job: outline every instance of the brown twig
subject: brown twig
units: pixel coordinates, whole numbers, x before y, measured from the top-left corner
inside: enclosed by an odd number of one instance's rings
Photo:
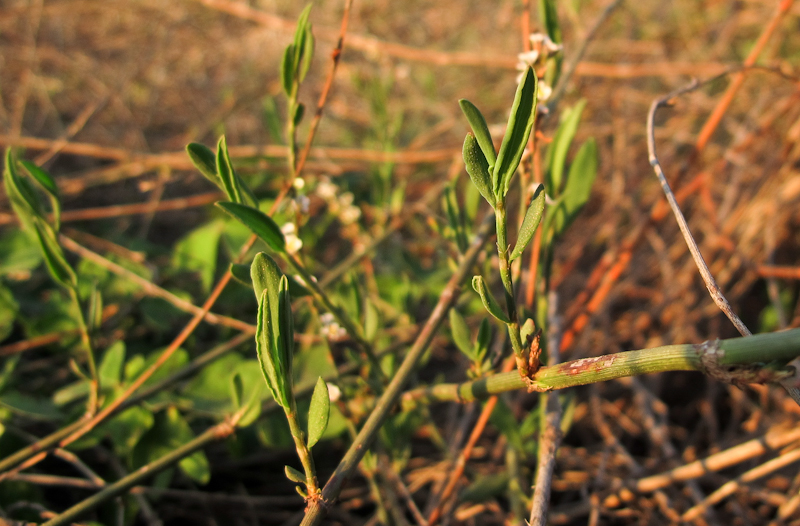
[[[655,139],[655,126],[654,121],[656,112],[660,107],[668,105],[671,100],[678,96],[697,89],[701,84],[695,81],[690,84],[654,101],[651,105],[647,120],[647,140],[649,159],[664,192],[688,247],[712,299],[719,308],[730,320],[742,336],[750,336],[751,332],[734,312],[730,304],[717,284],[706,263],[690,231],[686,220],[670,187],[656,154]]]

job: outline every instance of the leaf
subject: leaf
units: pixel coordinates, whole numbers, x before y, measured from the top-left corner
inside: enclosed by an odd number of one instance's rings
[[[309,409],[308,424],[308,439],[307,444],[309,448],[313,447],[323,435],[327,428],[330,412],[330,401],[328,388],[326,382],[319,376],[313,392]]]
[[[313,58],[315,46],[315,38],[311,30],[311,24],[308,24],[307,33],[304,43],[304,46],[302,54],[302,58],[299,71],[299,81],[302,82],[310,68],[311,62]]]
[[[535,120],[536,112],[536,102],[537,80],[533,70],[529,67],[517,89],[511,111],[506,130],[493,171],[493,187],[496,198],[503,198],[507,192],[510,181],[518,166]]]
[[[278,306],[278,291],[283,274],[278,266],[272,258],[263,252],[261,252],[256,255],[250,268],[250,275],[256,297],[259,300],[264,290],[268,290],[270,294],[270,304]],[[277,315],[274,319],[274,323],[277,323]]]
[[[489,131],[488,126],[483,116],[476,106],[466,99],[460,99],[459,104],[471,127],[478,144],[491,170],[496,162],[496,154],[491,135]]]
[[[188,272],[199,277],[203,292],[209,292],[215,276],[219,251],[219,241],[226,223],[220,218],[200,226],[194,229],[176,243],[171,260],[171,266],[178,270]]]
[[[25,229],[32,232],[34,231],[34,218],[41,217],[41,208],[35,194],[30,186],[25,184],[24,180],[20,179],[16,169],[16,164],[10,148],[7,148],[4,160],[4,166],[3,177],[5,190],[14,211],[19,220]]]
[[[224,191],[225,188],[217,172],[216,163],[216,156],[209,148],[202,144],[193,142],[188,144],[186,148],[187,153],[191,161],[201,174],[218,187]]]
[[[449,320],[454,342],[461,352],[471,360],[474,360],[473,346],[471,342],[471,338],[469,329],[464,319],[455,308],[451,308],[449,312]]]
[[[122,380],[122,376],[126,353],[126,347],[124,342],[120,340],[116,342],[107,349],[103,356],[98,368],[98,374],[102,388],[115,386],[120,384]]]
[[[279,328],[278,339],[278,345],[281,353],[284,370],[286,391],[285,398],[294,402],[291,388],[293,379],[292,371],[294,344],[293,316],[291,308],[291,297],[288,291],[288,281],[286,276],[281,276],[278,292],[278,324]]]
[[[234,410],[237,411],[242,407],[243,393],[243,385],[241,375],[235,372],[230,379],[230,388],[231,400]]]
[[[294,46],[291,44],[285,48],[280,68],[280,75],[284,91],[287,97],[291,97],[293,88],[295,66],[294,63]]]
[[[224,135],[219,138],[217,147],[216,162],[217,173],[218,173],[224,189],[230,201],[239,204],[243,202],[239,185],[239,181],[235,173],[229,154],[225,137]]]
[[[283,234],[275,222],[268,216],[259,210],[245,205],[231,202],[217,202],[216,205],[245,225],[271,248],[275,251],[281,253],[285,253],[285,239]]]
[[[293,117],[293,122],[295,126],[299,126],[304,116],[305,112],[305,105],[301,103],[298,103],[295,108]]]
[[[521,226],[519,230],[517,242],[510,256],[509,261],[512,261],[521,255],[531,240],[542,218],[545,201],[545,197],[544,186],[540,184],[534,192],[533,198],[527,210]]]
[[[597,151],[594,139],[590,138],[581,147],[571,165],[561,202],[555,212],[555,231],[558,235],[571,224],[590,197],[592,187],[596,177],[597,169]]]
[[[102,326],[103,305],[102,296],[96,280],[92,284],[89,296],[86,318],[87,327],[90,333],[97,331]]]
[[[493,208],[496,206],[496,198],[493,191],[492,179],[489,170],[489,165],[484,153],[482,152],[476,139],[472,134],[468,133],[464,141],[462,153],[466,169],[474,185]]]
[[[52,177],[45,171],[30,161],[23,160],[19,162],[31,176],[48,195],[52,207],[54,219],[54,231],[60,230],[61,206],[60,193]]]
[[[282,365],[279,361],[279,355],[273,334],[273,325],[270,314],[270,303],[268,291],[264,290],[260,299],[257,322],[256,341],[257,355],[266,384],[275,401],[284,408],[288,408],[288,400],[284,400],[282,386],[284,382],[283,369]]]
[[[483,318],[480,325],[477,339],[475,344],[474,353],[474,360],[479,363],[482,363],[487,353],[491,339],[492,333],[488,318]]]
[[[235,263],[230,263],[229,270],[232,276],[232,278],[243,286],[252,288],[253,284],[250,274],[250,266],[245,264]]]
[[[19,306],[13,296],[12,292],[0,282],[0,342],[6,339],[11,333],[14,327],[14,322],[19,310]]]
[[[490,292],[487,288],[482,276],[474,276],[472,282],[472,286],[480,296],[483,304],[486,309],[492,316],[505,323],[510,323],[510,321]]]
[[[306,480],[305,475],[301,472],[296,469],[291,467],[287,465],[285,468],[285,474],[288,479],[293,482],[300,484],[305,484]]]
[[[380,324],[380,315],[377,309],[372,302],[368,300],[365,305],[364,322],[364,332],[366,341],[373,342],[377,334]],[[290,292],[291,290],[291,280],[290,282]]]
[[[587,103],[587,99],[582,99],[572,108],[564,113],[561,123],[545,156],[545,180],[548,190],[555,199],[561,195],[562,180],[566,162],[567,155],[575,135],[584,109]]]
[[[61,248],[55,240],[55,234],[47,223],[37,217],[33,224],[46,265],[52,277],[63,286],[69,289],[77,289],[77,278],[74,271],[67,261]]]

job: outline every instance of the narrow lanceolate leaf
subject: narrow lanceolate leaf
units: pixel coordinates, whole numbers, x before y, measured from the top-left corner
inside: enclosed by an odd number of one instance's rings
[[[304,474],[298,470],[287,465],[285,468],[285,474],[288,479],[295,483],[304,484],[306,481]]]
[[[223,136],[218,140],[216,159],[216,164],[217,172],[222,183],[224,189],[229,199],[233,202],[240,204],[243,202],[239,182],[232,164],[227,146],[225,137]]]
[[[519,231],[517,242],[510,256],[510,261],[512,261],[521,255],[531,240],[542,218],[545,201],[545,197],[544,186],[540,184],[536,189],[532,200],[527,210]]]
[[[474,360],[473,347],[471,341],[469,329],[464,319],[453,307],[449,312],[449,320],[454,342],[461,352],[471,360]]]
[[[245,225],[271,248],[277,252],[285,252],[285,239],[283,234],[275,222],[268,216],[262,212],[254,208],[241,204],[230,202],[217,202],[216,205]]]
[[[464,141],[462,153],[466,168],[472,182],[482,195],[493,208],[496,206],[496,200],[493,189],[492,179],[489,168],[489,164],[474,135],[468,133]]]
[[[16,167],[16,161],[13,156],[11,149],[8,148],[5,155],[3,177],[5,190],[14,211],[23,226],[28,230],[33,231],[34,227],[34,218],[42,216],[39,204],[35,194],[30,186],[24,184],[24,180],[19,177]]]
[[[45,261],[48,269],[55,280],[63,286],[70,289],[75,289],[77,286],[77,278],[72,268],[66,260],[62,250],[55,238],[55,234],[49,225],[39,218],[35,218],[33,223],[35,232]]]
[[[286,409],[290,408],[289,400],[284,397],[286,381],[283,364],[280,360],[282,355],[278,351],[273,333],[279,329],[273,323],[270,315],[271,309],[268,291],[264,290],[260,298],[257,322],[256,343],[257,355],[268,389],[277,403]]]
[[[483,318],[480,326],[474,350],[475,361],[482,363],[487,353],[491,340],[491,329],[488,318]]]
[[[250,273],[250,266],[245,264],[231,263],[229,267],[229,270],[232,276],[232,278],[242,285],[248,287],[252,287],[253,283]],[[258,296],[256,299],[258,300]]]
[[[216,163],[216,156],[209,148],[202,144],[198,143],[189,143],[186,147],[186,151],[192,163],[202,175],[221,189],[225,190],[217,172]]]
[[[272,308],[269,314],[273,326],[277,328],[278,322],[279,290],[282,273],[273,259],[262,252],[256,255],[250,269],[250,274],[253,286],[257,299],[260,299],[265,290],[269,295],[269,303]]]
[[[326,382],[319,376],[312,396],[309,410],[308,421],[308,439],[307,444],[309,448],[313,447],[320,439],[323,435],[328,425],[330,410],[330,401],[328,388]]]
[[[292,406],[294,403],[293,394],[291,389],[293,378],[292,371],[294,344],[293,321],[293,317],[291,307],[291,297],[288,291],[288,281],[286,276],[281,276],[278,292],[278,325],[279,329],[277,345],[282,356],[281,360],[284,367],[284,371],[287,381],[285,386],[287,390],[285,394],[286,399],[291,400]]]
[[[54,230],[58,231],[60,228],[61,204],[59,191],[52,177],[45,171],[30,161],[23,160],[19,162],[31,176],[48,195],[52,207],[54,219]]]
[[[549,193],[556,198],[560,196],[567,155],[574,138],[584,109],[587,103],[586,99],[582,99],[577,105],[565,112],[563,118],[549,147],[545,156],[545,180]]]
[[[591,137],[581,146],[570,167],[560,205],[555,213],[555,233],[560,233],[572,222],[589,199],[591,191],[597,172],[597,152],[595,140]]]
[[[491,136],[486,122],[483,116],[476,106],[466,99],[460,99],[459,104],[472,129],[478,144],[483,154],[491,169],[496,162],[496,154]]]
[[[508,316],[503,311],[488,289],[482,277],[480,276],[474,276],[473,278],[472,285],[474,289],[480,295],[483,305],[490,314],[499,320],[505,323],[510,323]]]
[[[290,44],[290,45],[286,47],[282,60],[280,69],[280,73],[282,84],[285,93],[289,98],[292,94],[295,67],[294,60],[295,53],[294,50],[294,46]]]
[[[306,34],[299,71],[298,76],[299,81],[302,82],[310,68],[311,61],[313,57],[315,45],[315,39],[311,31],[311,26],[310,22],[307,26]]]
[[[494,192],[497,198],[503,198],[507,192],[510,181],[518,166],[534,123],[536,112],[536,99],[537,81],[533,69],[529,67],[517,89],[506,130],[492,175]]]

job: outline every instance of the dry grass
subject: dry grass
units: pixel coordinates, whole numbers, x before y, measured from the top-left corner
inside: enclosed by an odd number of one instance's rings
[[[300,7],[296,2],[263,0],[248,3],[263,16],[255,22],[239,0],[51,0],[8,0],[0,9],[0,143],[13,146],[33,137],[51,141],[30,146],[25,155],[43,162],[66,191],[66,210],[169,200],[210,191],[178,153],[189,140],[212,144],[223,130],[230,145],[261,147],[278,143],[263,122],[263,99],[279,95],[278,65]],[[749,0],[745,2],[625,2],[600,29],[568,90],[564,104],[589,98],[578,138],[597,137],[601,167],[591,202],[556,253],[555,275],[566,327],[586,315],[564,353],[570,358],[652,346],[735,336],[735,332],[709,299],[671,216],[648,224],[651,209],[664,199],[647,161],[644,120],[651,100],[688,82],[690,74],[708,77],[742,61],[776,9],[775,2]],[[518,3],[356,1],[341,65],[306,173],[360,175],[370,170],[369,151],[397,150],[396,178],[407,178],[412,202],[445,176],[467,129],[455,100],[463,97],[476,102],[492,123],[502,123],[515,80],[514,64],[521,40]],[[730,448],[781,426],[797,427],[800,411],[782,390],[754,388],[743,391],[689,374],[675,373],[577,389],[573,423],[558,454],[552,497],[554,524],[670,524],[722,485],[797,444],[795,440],[736,462],[721,472],[635,494],[636,480]],[[693,164],[688,164],[697,134],[727,85],[725,80],[679,99],[673,109],[662,112],[657,132],[660,158],[677,191],[690,187],[682,206],[710,268],[736,310],[751,329],[759,331],[761,314],[784,291],[793,305],[780,316],[782,326],[800,326],[800,304],[795,280],[765,280],[757,270],[762,265],[796,266],[800,247],[800,94],[797,83],[757,69],[748,76],[707,147]],[[800,524],[798,464],[791,464],[743,485],[711,510],[692,519],[695,524]],[[317,101],[338,29],[341,3],[327,0],[316,3],[311,17],[318,37],[317,56],[300,98],[312,108]],[[162,213],[105,218],[101,232],[139,229],[143,238],[167,244],[190,229],[202,215],[198,211]],[[401,475],[420,507],[446,481],[439,454],[420,447]],[[800,55],[799,4],[783,19],[759,63],[796,71]],[[505,471],[503,440],[490,426],[467,467],[467,480]],[[562,4],[567,58],[605,3],[583,2],[579,14]],[[492,499],[483,505],[455,507],[452,516],[458,524],[503,524],[509,503]],[[342,523],[363,522],[372,508],[362,481],[354,482],[331,517]],[[591,313],[584,308],[594,292],[591,273],[603,262],[618,263],[630,244],[630,262],[616,280],[608,280],[608,267],[596,275],[609,281],[608,294]],[[222,505],[212,513],[220,522],[238,514],[275,525],[294,515],[253,501],[247,513]],[[199,523],[187,494],[175,494],[157,505],[167,518]],[[530,408],[533,398],[522,394],[505,399],[519,415]],[[428,151],[441,152],[437,162],[416,163],[413,156]],[[278,174],[285,170],[282,160],[264,160],[261,165]],[[337,158],[322,147],[351,149],[352,155]],[[440,432],[455,432],[461,413],[454,409],[451,425]],[[405,234],[424,231],[424,217]],[[434,246],[438,241],[410,239],[409,243]],[[255,481],[254,495],[272,484]],[[542,132],[551,134],[556,123],[547,121]],[[400,490],[389,492],[403,509]],[[216,484],[228,492],[236,484]]]

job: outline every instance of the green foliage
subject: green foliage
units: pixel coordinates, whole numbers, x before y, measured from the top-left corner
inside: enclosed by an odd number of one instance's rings
[[[472,282],[473,289],[478,293],[485,308],[492,316],[505,323],[511,323],[508,317],[504,312],[487,287],[486,284],[481,276],[474,276]]]
[[[537,78],[530,66],[524,74],[516,92],[505,134],[499,150],[497,160],[492,173],[493,189],[496,197],[501,200],[508,192],[510,181],[516,171],[525,148],[528,142],[536,115],[536,100]]]
[[[330,414],[330,402],[329,391],[326,382],[319,376],[312,397],[308,415],[308,434],[307,445],[310,449],[320,440],[327,428]]]
[[[237,203],[233,202],[218,202],[216,205],[238,220],[246,226],[273,250],[280,253],[285,251],[286,246],[285,237],[275,222],[267,215],[255,208]]]
[[[539,185],[534,192],[533,198],[527,209],[526,213],[519,231],[517,242],[508,260],[512,261],[521,255],[533,237],[536,230],[541,220],[544,209],[545,199],[545,194],[543,185]]]

